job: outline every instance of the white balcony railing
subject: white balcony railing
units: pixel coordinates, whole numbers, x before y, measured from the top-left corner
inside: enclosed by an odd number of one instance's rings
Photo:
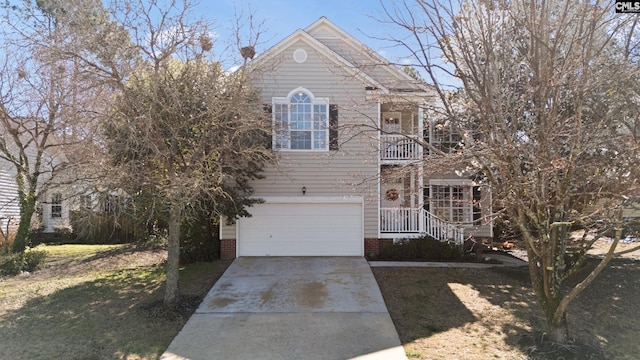
[[[421,155],[421,147],[413,138],[402,135],[381,135],[380,152],[380,156],[382,160],[411,160],[420,159]]]
[[[446,221],[425,210],[418,208],[380,208],[380,231],[383,233],[396,233],[400,234],[417,233],[425,234],[441,241],[452,241],[461,246],[464,241],[464,229]]]
[[[381,228],[381,232],[402,233],[414,233],[419,232],[419,225],[420,209],[412,208],[380,208]]]

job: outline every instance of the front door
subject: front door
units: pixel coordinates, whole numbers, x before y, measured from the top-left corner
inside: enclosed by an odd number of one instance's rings
[[[384,112],[383,115],[383,119],[382,128],[383,132],[387,134],[391,134],[395,133],[400,134],[401,132],[401,112]]]

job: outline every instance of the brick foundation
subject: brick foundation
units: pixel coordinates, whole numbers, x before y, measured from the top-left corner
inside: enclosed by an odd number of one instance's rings
[[[364,241],[364,249],[365,257],[374,257],[380,254],[380,252],[386,244],[390,244],[394,241],[391,239],[365,238]],[[220,239],[220,259],[234,259],[236,256],[236,239]]]
[[[374,257],[380,254],[381,251],[385,245],[393,243],[393,239],[364,238],[364,243],[365,241],[364,248],[364,252],[366,257]]]
[[[221,239],[220,242],[220,258],[223,259],[232,259],[236,258],[236,239]]]

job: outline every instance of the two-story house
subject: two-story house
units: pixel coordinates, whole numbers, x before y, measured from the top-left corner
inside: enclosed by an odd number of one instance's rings
[[[435,123],[426,116],[425,105],[436,101],[432,90],[422,82],[416,80],[323,17],[306,28],[298,30],[247,64],[254,85],[260,90],[273,125],[272,145],[278,156],[278,163],[265,169],[265,178],[254,182],[255,196],[266,201],[249,209],[252,217],[239,219],[234,225],[221,224],[221,257],[252,256],[358,256],[378,253],[382,244],[391,240],[429,235],[441,240],[462,243],[465,236],[492,237],[492,223],[484,220],[490,212],[490,192],[468,178],[457,176],[454,171],[426,172],[429,150],[420,143],[426,141],[441,149],[453,148],[458,140],[440,124]]]

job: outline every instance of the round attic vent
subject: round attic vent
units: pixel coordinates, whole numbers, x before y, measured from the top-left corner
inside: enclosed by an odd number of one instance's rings
[[[293,59],[298,63],[304,63],[307,59],[307,53],[304,49],[300,48],[297,48],[293,53]]]

